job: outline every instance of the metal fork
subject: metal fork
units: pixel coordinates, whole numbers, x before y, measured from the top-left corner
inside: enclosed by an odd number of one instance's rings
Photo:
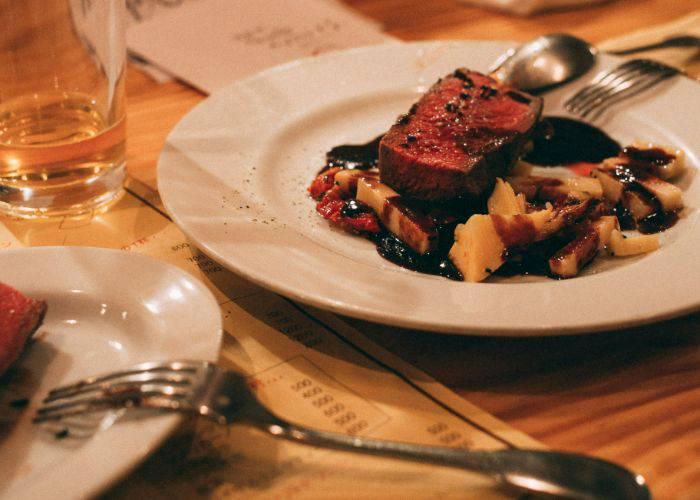
[[[567,110],[582,117],[594,119],[600,116],[609,106],[634,96],[668,78],[682,72],[677,69],[659,62],[647,59],[631,59],[607,72],[599,75],[592,82],[566,101],[564,105]]]
[[[494,451],[477,451],[381,440],[312,429],[284,420],[270,411],[259,402],[244,376],[202,361],[145,362],[119,372],[90,378],[50,391],[33,422],[64,422],[69,419],[115,408],[120,409],[134,407],[183,412],[205,416],[221,424],[240,423],[249,424],[274,436],[309,445],[381,455],[466,469],[492,476],[504,484],[522,491],[574,498],[649,499],[650,495],[643,478],[618,465],[598,459],[570,453],[512,448]]]

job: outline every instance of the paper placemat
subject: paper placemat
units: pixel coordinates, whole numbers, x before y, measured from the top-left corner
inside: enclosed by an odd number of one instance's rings
[[[0,248],[23,245],[90,245],[116,248],[149,255],[180,267],[208,284],[221,306],[226,335],[219,363],[247,374],[252,387],[274,411],[291,420],[320,429],[393,440],[478,449],[495,449],[507,447],[542,447],[539,443],[479,409],[420,371],[381,348],[334,315],[303,306],[254,285],[229,272],[198,251],[161,210],[156,193],[137,181],[130,180],[127,195],[106,214],[33,222],[5,219],[5,228],[0,224]],[[279,441],[242,426],[220,426],[198,419],[185,426],[145,464],[108,494],[116,498],[189,498],[195,496],[222,498],[315,498],[346,497],[367,498],[444,497],[501,498],[509,496],[486,477],[451,469],[315,448]]]

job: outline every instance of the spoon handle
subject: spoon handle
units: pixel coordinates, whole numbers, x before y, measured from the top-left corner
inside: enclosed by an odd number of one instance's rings
[[[700,38],[695,36],[687,35],[681,35],[668,38],[658,42],[628,48],[624,49],[607,51],[609,53],[615,55],[627,55],[656,49],[676,47],[700,47]]]

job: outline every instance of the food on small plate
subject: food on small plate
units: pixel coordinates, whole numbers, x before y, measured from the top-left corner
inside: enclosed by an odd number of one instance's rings
[[[28,297],[8,285],[0,283],[0,376],[18,359],[31,335],[37,330],[43,320],[47,307],[45,302]]]
[[[519,92],[471,70],[460,69],[441,79],[384,134],[363,145],[340,145],[327,152],[326,164],[308,188],[321,215],[342,228],[372,239],[382,257],[412,270],[475,283],[494,275],[537,274],[559,279],[573,278],[598,255],[622,257],[655,251],[660,245],[658,234],[674,225],[684,207],[681,189],[672,183],[687,169],[683,151],[638,140],[624,148],[596,127],[560,117],[541,117],[542,99]],[[540,167],[521,160],[524,155],[530,161],[541,161]],[[633,229],[642,235],[625,234]]]

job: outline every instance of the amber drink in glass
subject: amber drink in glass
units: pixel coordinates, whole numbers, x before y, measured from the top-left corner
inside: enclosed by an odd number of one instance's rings
[[[79,214],[104,209],[122,194],[125,172],[125,116],[124,85],[126,52],[125,43],[125,0],[0,0],[0,159],[0,211],[8,215],[29,218]]]

